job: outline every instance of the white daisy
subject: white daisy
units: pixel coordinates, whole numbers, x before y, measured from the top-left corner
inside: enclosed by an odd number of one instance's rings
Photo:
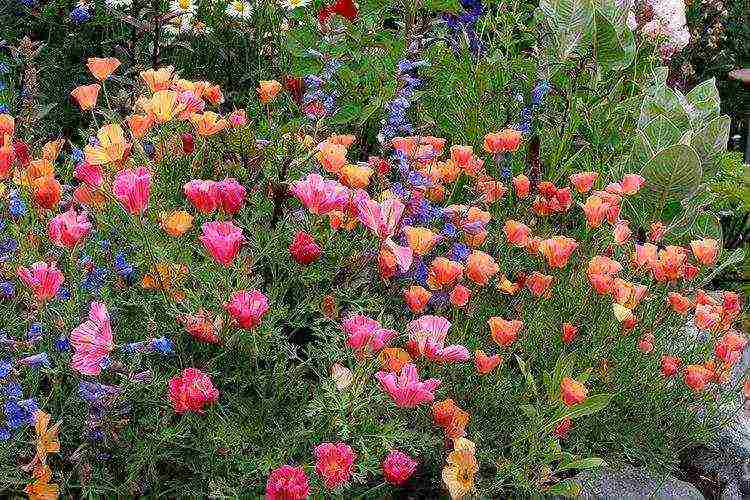
[[[196,0],[172,0],[170,7],[170,11],[174,13],[189,14],[194,14],[197,10],[197,4]]]
[[[299,7],[304,7],[309,4],[310,0],[282,0],[282,4],[286,9],[291,10],[292,10]]]
[[[241,0],[231,0],[228,5],[226,9],[226,13],[230,16],[239,19],[247,19],[251,16],[252,10],[251,5],[249,2]]]

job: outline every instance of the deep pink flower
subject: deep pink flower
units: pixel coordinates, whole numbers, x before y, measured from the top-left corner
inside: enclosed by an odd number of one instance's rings
[[[345,484],[351,477],[356,458],[356,454],[350,446],[342,442],[337,443],[320,443],[314,450],[314,455],[316,462],[315,469],[319,476],[323,478],[326,488],[331,489],[337,488]]]
[[[114,349],[113,336],[109,315],[105,304],[100,302],[91,302],[88,319],[73,330],[70,335],[70,342],[74,351],[71,363],[72,368],[85,375],[98,376],[101,372],[101,362]]]
[[[143,213],[146,209],[148,205],[151,179],[150,171],[145,167],[141,167],[137,169],[127,169],[120,171],[116,176],[112,188],[114,195],[125,207],[131,214]]]
[[[231,294],[229,302],[225,303],[224,307],[239,327],[248,330],[252,329],[259,325],[264,314],[268,311],[269,307],[267,299],[264,294],[257,290],[248,291],[240,290]]]
[[[308,479],[304,471],[303,467],[293,467],[289,465],[284,465],[271,472],[267,481],[266,496],[266,500],[303,500],[308,498],[309,494],[309,488]]]
[[[219,222],[215,221],[202,224],[202,230],[203,232],[199,239],[203,243],[204,247],[214,258],[218,262],[226,267],[230,266],[238,253],[244,239],[241,229],[229,221]]]
[[[82,238],[88,234],[91,228],[91,223],[89,223],[85,214],[77,214],[72,207],[66,212],[58,215],[49,221],[48,228],[48,233],[50,240],[58,246],[66,248],[71,248]]]
[[[84,161],[75,166],[75,178],[87,184],[91,188],[97,188],[101,186],[103,181],[103,175],[101,165],[93,165],[85,161]]]
[[[33,264],[30,269],[25,267],[18,267],[17,273],[22,282],[33,290],[37,300],[44,300],[52,298],[56,295],[64,279],[62,272],[58,270],[55,263],[48,264],[40,261]]]
[[[201,371],[195,368],[188,368],[183,370],[181,376],[175,377],[169,380],[169,397],[176,413],[184,413],[190,411],[202,413],[205,405],[217,401],[219,394],[208,375]]]
[[[310,174],[303,180],[299,180],[292,183],[290,192],[296,196],[310,212],[316,215],[320,215],[325,214],[333,210],[342,210],[347,203],[350,195],[349,189],[336,181],[330,180],[324,180],[319,174]]]
[[[233,215],[237,213],[244,205],[247,192],[245,188],[235,178],[227,178],[215,184],[218,197],[219,206],[223,212]]]
[[[391,450],[383,462],[382,466],[385,479],[390,483],[394,485],[399,486],[406,482],[414,473],[417,469],[418,463],[406,454],[396,450]]]
[[[207,180],[193,179],[185,184],[183,188],[185,195],[198,211],[205,214],[210,214],[216,210],[219,202],[217,190],[215,181]]]
[[[343,329],[348,337],[348,345],[357,352],[358,355],[378,352],[391,342],[398,334],[396,331],[382,328],[379,322],[361,314],[357,314],[350,317],[343,322]]]
[[[409,363],[403,366],[401,374],[397,375],[391,372],[379,371],[374,375],[380,384],[382,389],[389,394],[398,407],[411,408],[423,403],[427,403],[434,400],[434,392],[441,383],[438,379],[428,379],[424,381],[419,381],[417,369],[414,364]]]
[[[320,247],[310,235],[302,231],[296,232],[296,234],[293,242],[289,245],[288,250],[293,259],[298,263],[303,265],[307,265],[313,262],[319,258],[322,252]]]

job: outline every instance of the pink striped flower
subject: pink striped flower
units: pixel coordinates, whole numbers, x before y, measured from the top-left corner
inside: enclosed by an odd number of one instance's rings
[[[441,381],[433,378],[422,381],[419,380],[418,373],[415,365],[410,363],[403,366],[399,376],[391,372],[380,371],[375,374],[376,379],[380,382],[381,389],[388,393],[397,406],[404,408],[411,408],[424,403],[428,403],[434,400],[434,392],[441,383]]]
[[[75,166],[75,178],[87,184],[91,188],[97,188],[101,186],[103,181],[103,175],[101,165],[93,165],[85,161],[84,161]]]
[[[151,178],[151,174],[149,170],[143,166],[137,169],[126,169],[119,172],[115,178],[112,188],[114,196],[125,206],[129,213],[134,214],[143,213],[148,207]]]
[[[87,219],[86,214],[77,214],[72,207],[66,212],[58,215],[49,221],[48,228],[48,233],[50,240],[58,246],[66,248],[71,248],[79,241],[88,234],[91,228],[91,224]]]
[[[391,342],[398,334],[396,331],[382,328],[379,322],[361,314],[357,314],[346,319],[343,323],[343,329],[348,337],[348,345],[360,356],[378,352]]]
[[[226,267],[230,266],[238,253],[244,239],[241,229],[229,221],[219,222],[215,221],[202,224],[202,230],[203,232],[199,239],[203,243],[204,247],[214,258],[218,262]]]
[[[264,294],[257,290],[247,291],[241,290],[235,292],[230,296],[230,300],[223,306],[227,311],[238,326],[244,329],[251,330],[260,324],[262,318],[269,309],[268,301]]]
[[[105,304],[98,302],[91,302],[88,319],[72,331],[70,335],[70,342],[74,350],[71,367],[81,373],[87,375],[95,376],[101,374],[101,362],[114,348],[110,318]]]
[[[54,262],[49,264],[40,261],[33,264],[30,269],[25,267],[19,267],[16,272],[23,283],[32,289],[37,300],[41,301],[53,298],[57,293],[64,280],[62,272],[58,270]]]
[[[320,215],[325,214],[334,210],[342,210],[347,203],[350,195],[350,190],[335,180],[324,180],[319,174],[310,174],[303,180],[299,180],[292,183],[290,190],[310,212],[316,215]]]

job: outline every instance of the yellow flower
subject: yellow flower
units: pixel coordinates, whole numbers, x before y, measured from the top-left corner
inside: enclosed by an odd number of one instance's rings
[[[146,112],[152,114],[155,118],[157,123],[161,124],[169,121],[186,108],[185,104],[178,102],[178,94],[170,90],[160,90],[155,92],[149,101],[141,102],[141,105]]]
[[[86,161],[94,165],[102,165],[122,160],[126,150],[129,145],[125,140],[123,129],[117,124],[107,124],[98,131],[97,136],[99,143],[97,146],[86,145],[85,151]]]
[[[448,456],[446,460],[447,464],[443,469],[442,474],[442,478],[449,491],[451,498],[455,500],[464,498],[468,494],[474,489],[474,482],[475,476],[478,471],[478,464],[475,457],[475,444],[467,439],[463,438],[458,438],[454,440],[454,449]]]
[[[185,210],[181,211],[174,211],[168,214],[161,214],[161,226],[165,232],[172,236],[177,237],[181,236],[192,227],[193,220],[193,216]]]

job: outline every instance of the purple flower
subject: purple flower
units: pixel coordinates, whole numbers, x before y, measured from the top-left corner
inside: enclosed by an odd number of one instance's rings
[[[48,354],[44,352],[37,354],[20,359],[19,362],[28,366],[34,369],[38,369],[42,367],[50,367],[51,365]]]

